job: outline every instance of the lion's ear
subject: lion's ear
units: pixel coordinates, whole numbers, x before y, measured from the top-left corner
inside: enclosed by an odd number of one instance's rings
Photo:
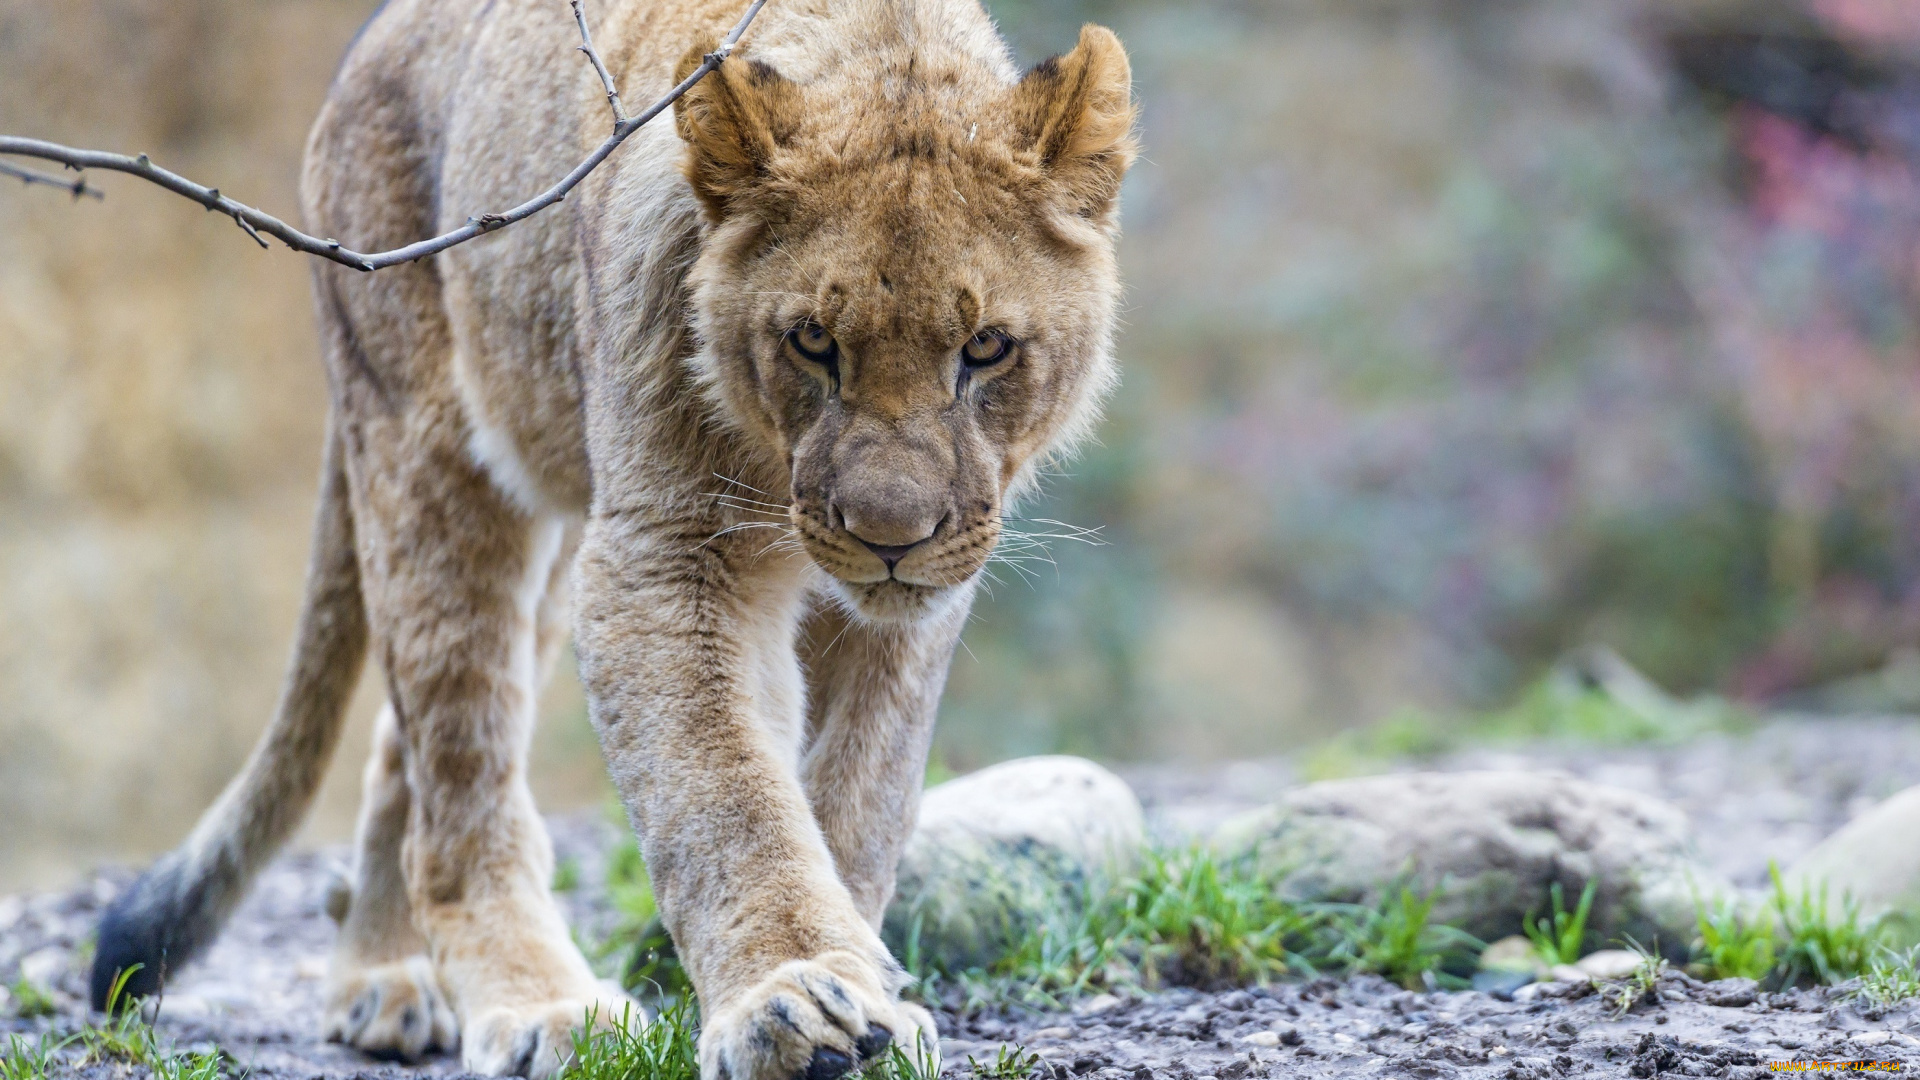
[[[1130,65],[1120,39],[1106,28],[1090,24],[1083,27],[1076,47],[1065,55],[1044,61],[1031,70],[1013,90],[1013,113],[1017,134],[1058,184],[1069,203],[1088,218],[1104,219],[1112,212],[1121,182],[1136,153]]]
[[[742,201],[769,173],[769,163],[777,149],[792,138],[800,106],[797,87],[764,62],[736,60],[724,63],[694,85],[674,103],[676,127],[689,149],[684,171],[711,218],[717,222],[740,208]],[[683,80],[696,69],[713,46],[690,49],[677,66],[676,82]]]

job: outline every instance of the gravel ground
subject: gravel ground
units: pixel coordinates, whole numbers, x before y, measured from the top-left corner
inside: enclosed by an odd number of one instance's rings
[[[1050,1077],[1094,1075],[1102,1080],[1254,1076],[1355,1077],[1761,1076],[1773,1061],[1879,1061],[1920,1068],[1920,1017],[1911,1001],[1883,1013],[1824,990],[1762,995],[1736,982],[1705,984],[1671,972],[1650,997],[1623,1011],[1610,993],[1523,990],[1513,1002],[1474,992],[1411,993],[1371,976],[1212,994],[1177,989],[1142,1000],[1092,999],[1073,1014],[942,1016],[946,1076],[969,1077],[968,1057],[987,1062],[1009,1043],[1037,1053]],[[1461,752],[1422,766],[1456,770],[1494,766],[1550,768],[1668,798],[1693,816],[1702,858],[1744,885],[1762,882],[1768,858],[1790,860],[1864,808],[1920,778],[1920,722],[1797,718],[1773,722],[1747,736],[1711,738],[1685,747]],[[329,875],[344,851],[284,857],[269,870],[214,949],[169,989],[160,1024],[182,1046],[216,1042],[261,1077],[429,1076],[457,1074],[457,1059],[438,1059],[410,1069],[381,1065],[315,1040],[331,924],[320,910]],[[85,988],[79,952],[102,906],[130,875],[113,869],[68,892],[0,898],[0,985],[25,975],[54,989],[59,1015],[25,1022],[0,1006],[0,1035],[78,1023]],[[1192,769],[1127,769],[1161,835],[1177,836],[1263,802],[1298,781],[1289,762],[1277,760]],[[586,938],[607,915],[596,885],[614,827],[592,817],[554,820],[556,850],[579,865],[581,887],[564,899]]]

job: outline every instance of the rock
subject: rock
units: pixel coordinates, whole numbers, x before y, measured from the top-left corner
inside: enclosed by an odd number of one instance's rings
[[[1754,980],[1743,978],[1728,978],[1707,983],[1704,996],[1705,1002],[1710,1005],[1729,1008],[1741,1008],[1751,1005],[1758,999],[1758,985]]]
[[[1510,1000],[1516,991],[1534,982],[1536,977],[1532,972],[1515,970],[1481,970],[1474,974],[1471,983],[1473,989],[1496,997]]]
[[[1858,816],[1803,855],[1782,876],[1789,891],[1796,895],[1804,888],[1817,891],[1824,885],[1835,903],[1848,896],[1860,905],[1863,920],[1885,919],[1887,928],[1908,942],[1920,941],[1920,787],[1912,787],[1897,793]]]
[[[1628,978],[1641,968],[1644,962],[1640,954],[1627,950],[1611,949],[1597,951],[1580,959],[1574,966],[1586,976],[1599,980],[1616,980]]]
[[[1244,1037],[1241,1042],[1251,1046],[1265,1048],[1274,1048],[1279,1046],[1281,1041],[1279,1033],[1275,1031],[1258,1031]]]
[[[1533,977],[1540,977],[1546,973],[1548,966],[1540,957],[1531,940],[1521,935],[1511,935],[1488,944],[1479,957],[1479,967],[1482,971],[1523,973]]]
[[[1590,976],[1577,966],[1566,964],[1558,964],[1551,967],[1548,974],[1552,981],[1563,983],[1577,983],[1590,981]]]
[[[1127,784],[1105,768],[1076,757],[1050,756],[1022,759],[997,765],[932,788],[923,797],[918,825],[902,860],[895,897],[884,918],[882,936],[897,957],[917,956],[951,972],[989,965],[1030,929],[1047,921],[1077,919],[1090,887],[1130,868],[1146,841],[1141,805]]]
[[[1432,916],[1488,941],[1519,933],[1527,917],[1547,911],[1550,886],[1558,881],[1566,897],[1577,897],[1589,879],[1599,882],[1588,928],[1596,940],[1626,936],[1674,954],[1686,951],[1695,930],[1694,892],[1712,898],[1730,889],[1692,858],[1683,813],[1659,799],[1542,770],[1398,774],[1312,784],[1283,795],[1274,805],[1237,816],[1218,828],[1211,843],[1226,858],[1251,854],[1263,869],[1285,875],[1282,891],[1297,900],[1373,903],[1401,883],[1437,896]]]
[[[42,987],[52,987],[62,973],[67,969],[69,957],[67,951],[56,946],[49,946],[37,950],[23,958],[19,965],[20,978],[31,984]]]

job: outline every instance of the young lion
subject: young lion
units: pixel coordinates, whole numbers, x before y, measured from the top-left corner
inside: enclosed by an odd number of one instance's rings
[[[550,1075],[587,1010],[623,1007],[589,972],[549,894],[553,856],[524,778],[535,691],[558,641],[568,575],[578,600],[573,627],[594,724],[642,845],[662,912],[702,1003],[701,1062],[707,1080],[831,1080],[892,1042],[936,1038],[929,1014],[897,998],[903,974],[876,933],[914,817],[937,701],[975,585],[1009,506],[1043,461],[1086,431],[1115,375],[1109,347],[1118,287],[1113,253],[1119,185],[1133,154],[1129,62],[1111,32],[1088,26],[1072,51],[1019,76],[977,0],[772,0],[734,54],[552,211],[424,262],[365,276],[321,263],[314,282],[333,405],[305,609],[279,713],[250,760],[191,836],[117,901],[100,928],[94,996],[137,963],[131,989],[146,993],[206,944],[310,803],[369,643],[386,674],[389,700],[367,770],[352,885],[329,978],[328,1034],[375,1055],[408,1058],[459,1042],[466,1068],[490,1074]],[[559,0],[390,0],[351,49],[311,134],[302,188],[311,229],[367,251],[418,239],[543,187],[605,135],[608,109]],[[601,0],[592,12],[605,59],[630,98],[651,99],[694,68],[737,14],[737,0]]]

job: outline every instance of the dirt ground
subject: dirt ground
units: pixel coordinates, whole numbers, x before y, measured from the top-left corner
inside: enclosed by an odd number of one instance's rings
[[[1407,992],[1374,976],[1213,994],[1177,989],[1140,1000],[1093,998],[1071,1014],[942,1016],[945,1076],[972,1076],[968,1058],[988,1062],[1008,1043],[1039,1055],[1049,1076],[1136,1080],[1249,1077],[1357,1077],[1761,1076],[1779,1061],[1866,1061],[1920,1068],[1920,1012],[1912,1001],[1881,1012],[1824,989],[1768,995],[1740,982],[1703,983],[1671,972],[1652,994],[1624,1009],[1614,989],[1526,988],[1511,1001],[1476,992]],[[1920,778],[1920,723],[1904,720],[1814,720],[1779,720],[1747,736],[1711,738],[1685,747],[1473,751],[1453,755],[1424,767],[1469,768],[1493,765],[1558,769],[1669,798],[1693,816],[1702,859],[1743,884],[1758,884],[1769,857],[1789,861],[1863,808]],[[379,1064],[314,1040],[331,925],[321,910],[327,880],[344,851],[291,855],[274,864],[212,952],[170,987],[159,1022],[164,1034],[183,1045],[217,1042],[259,1077],[410,1077],[458,1074],[457,1059],[439,1059],[411,1069]],[[102,906],[130,874],[111,869],[69,892],[0,898],[0,983],[24,974],[55,988],[62,1012],[49,1020],[0,1019],[0,1035],[77,1022],[85,982],[78,955]],[[1297,780],[1288,761],[1270,761],[1195,769],[1130,770],[1159,832],[1174,836],[1260,802]],[[587,939],[608,915],[596,885],[614,827],[595,818],[555,819],[556,850],[579,866],[581,884],[564,901]]]

